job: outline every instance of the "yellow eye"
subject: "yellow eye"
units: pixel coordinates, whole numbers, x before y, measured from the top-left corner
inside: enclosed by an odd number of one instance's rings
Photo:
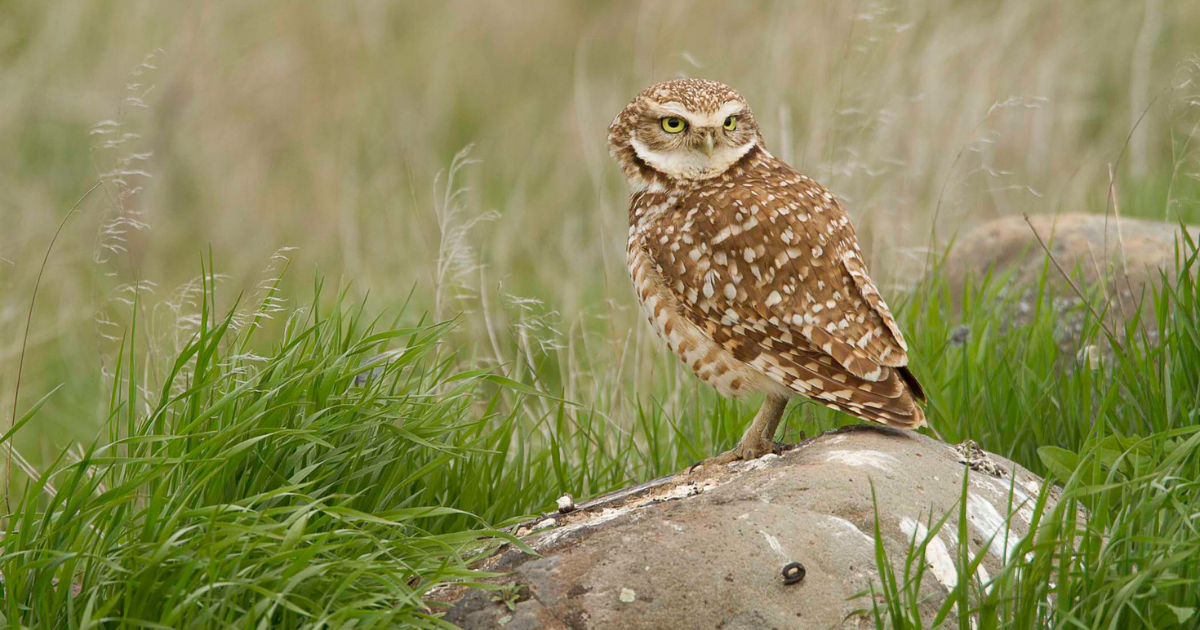
[[[732,131],[736,129],[737,124],[737,120],[735,116],[730,116],[725,119],[723,126],[724,130]]]
[[[671,116],[673,117],[665,117],[661,119],[661,125],[664,131],[674,134],[682,132],[685,128],[686,124],[681,118]]]

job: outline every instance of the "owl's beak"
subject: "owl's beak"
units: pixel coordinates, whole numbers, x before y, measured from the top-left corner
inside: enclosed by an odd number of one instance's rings
[[[704,135],[704,144],[703,149],[706,155],[711,158],[713,154],[715,147],[714,137],[713,133],[710,131]]]

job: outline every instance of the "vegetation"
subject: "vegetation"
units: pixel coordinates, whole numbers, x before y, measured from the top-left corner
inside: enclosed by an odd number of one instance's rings
[[[1156,322],[1161,339],[1149,344],[1135,323],[1111,336],[1086,310],[1080,345],[1112,348],[1094,367],[1054,337],[1061,306],[1044,300],[1020,327],[1002,320],[1004,278],[990,278],[952,303],[936,261],[959,229],[1001,214],[1070,211],[1112,213],[1199,224],[1200,4],[1147,1],[798,3],[562,3],[515,11],[506,3],[262,3],[218,6],[13,0],[0,21],[0,188],[0,431],[11,454],[0,546],[0,625],[32,627],[444,627],[428,595],[440,585],[484,578],[469,562],[503,540],[507,523],[548,508],[563,491],[583,498],[678,470],[736,442],[759,401],[725,402],[686,373],[641,324],[624,272],[625,186],[605,155],[604,128],[629,97],[648,82],[681,74],[724,79],[747,94],[772,149],[845,197],[875,275],[906,330],[916,372],[930,395],[929,420],[947,442],[969,438],[1063,484],[1062,496],[1001,573],[980,584],[970,548],[959,548],[960,585],[940,612],[961,627],[1164,628],[1200,625],[1200,436],[1200,338],[1195,245],[1180,247],[1181,271],[1139,314]],[[883,627],[927,627],[939,621],[921,613],[922,539],[915,539],[903,570],[880,576],[877,621]],[[797,403],[785,418],[789,440],[850,422],[822,407]]]
[[[688,403],[701,421],[685,424],[655,408],[642,409],[629,435],[615,435],[602,410],[586,409],[488,369],[463,370],[445,342],[453,323],[383,326],[340,292],[331,304],[290,311],[271,340],[257,338],[276,296],[272,287],[254,308],[217,314],[215,287],[206,282],[200,293],[198,328],[175,356],[140,355],[136,326],[121,344],[105,429],[88,447],[64,451],[12,499],[0,562],[5,620],[28,626],[86,627],[120,622],[171,627],[255,626],[438,626],[436,607],[421,600],[438,584],[486,577],[469,569],[470,559],[509,537],[492,527],[550,506],[563,490],[591,494],[662,474],[735,441],[754,407],[717,401],[699,390]],[[960,584],[934,620],[920,617],[923,547],[943,523],[931,524],[926,540],[914,540],[902,576],[884,570],[879,621],[883,627],[926,628],[958,610],[959,626],[1000,627],[1188,627],[1200,606],[1200,543],[1194,517],[1200,510],[1200,305],[1194,273],[1200,253],[1188,243],[1181,273],[1152,304],[1163,343],[1131,343],[1141,328],[1131,319],[1124,343],[1111,336],[1112,352],[1096,370],[1061,349],[1053,330],[1060,313],[1046,300],[1027,327],[997,327],[993,283],[965,298],[962,324],[947,319],[946,290],[934,279],[919,285],[899,309],[929,388],[931,422],[951,441],[967,435],[1065,484],[1052,510],[1044,510],[1050,486],[1039,497],[1037,534],[1014,542],[1011,563],[983,584],[975,572],[987,545],[974,556],[965,542],[959,550]],[[790,422],[811,431],[839,422],[825,409],[801,404]],[[37,418],[41,401],[25,413],[6,438]],[[1100,326],[1088,321],[1085,340],[1103,336]]]
[[[1061,484],[1061,495],[1046,484],[1033,507],[1035,534],[1006,543],[1010,559],[998,574],[985,578],[977,570],[990,545],[972,551],[967,542],[965,477],[957,531],[957,584],[936,615],[922,614],[920,588],[925,576],[924,549],[945,525],[948,515],[915,536],[899,572],[883,571],[878,591],[886,601],[873,611],[880,628],[924,628],[942,625],[955,612],[959,628],[1195,628],[1200,622],[1200,537],[1196,536],[1200,502],[1200,310],[1196,277],[1200,252],[1190,240],[1179,253],[1182,264],[1177,278],[1164,278],[1165,289],[1117,335],[1103,330],[1094,320],[1085,323],[1084,342],[1100,342],[1113,351],[1096,367],[1060,350],[1052,333],[1060,313],[1042,303],[1031,326],[999,331],[991,311],[997,302],[984,298],[981,309],[965,314],[970,331],[961,347],[946,351],[934,407],[947,414],[932,422],[953,434],[974,436]],[[940,322],[935,315],[913,326],[925,350]],[[1153,319],[1164,333],[1161,343],[1150,343],[1137,323],[1141,317]],[[876,537],[877,563],[888,567],[888,554]]]

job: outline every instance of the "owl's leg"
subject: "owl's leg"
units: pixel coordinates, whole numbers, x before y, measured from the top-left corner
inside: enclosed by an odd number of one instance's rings
[[[762,431],[762,436],[769,441],[773,441],[778,426],[784,414],[789,397],[769,395],[758,415],[762,415],[769,406],[774,404],[778,406],[777,410],[772,411],[771,419],[765,426]]]
[[[730,450],[704,461],[703,465],[714,464],[720,465],[740,460],[748,460],[757,458],[768,453],[778,453],[781,449],[780,445],[773,441],[773,437],[788,402],[789,398],[772,394],[768,396],[738,445]]]

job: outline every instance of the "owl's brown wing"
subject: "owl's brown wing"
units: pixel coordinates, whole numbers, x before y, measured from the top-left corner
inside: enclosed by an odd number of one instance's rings
[[[705,188],[673,202],[673,209],[663,216],[663,234],[646,239],[648,252],[687,316],[742,361],[749,363],[792,390],[863,418],[905,427],[922,426],[925,417],[916,402],[923,395],[907,367],[907,348],[893,317],[866,273],[848,217],[840,205],[823,187],[777,162],[781,167],[766,177],[750,177]]]

